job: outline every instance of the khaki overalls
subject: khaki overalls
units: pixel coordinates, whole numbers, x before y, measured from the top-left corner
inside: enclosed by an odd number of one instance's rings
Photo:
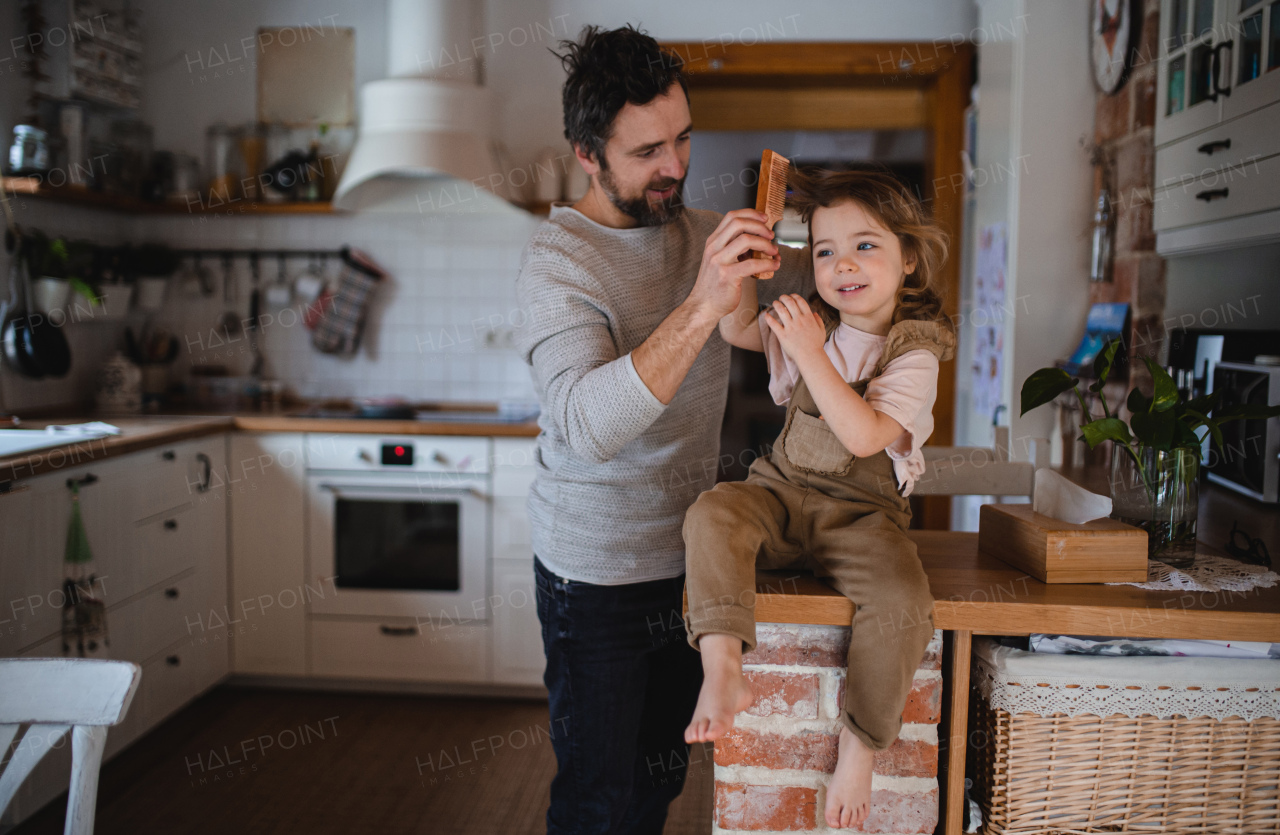
[[[784,427],[768,456],[755,459],[744,482],[722,482],[700,495],[685,519],[687,613],[685,619],[690,643],[695,647],[705,633],[724,633],[740,637],[748,651],[756,646],[754,607],[756,569],[805,569],[824,579],[855,603],[842,722],[872,750],[886,749],[897,737],[913,676],[934,633],[933,598],[914,543],[905,535],[911,516],[908,500],[901,496],[887,452],[855,459],[823,420],[802,378],[791,396]],[[954,352],[954,335],[934,322],[908,321],[893,326],[872,377],[878,376],[892,359],[911,350],[926,348],[944,361]],[[862,395],[870,378],[849,385]]]

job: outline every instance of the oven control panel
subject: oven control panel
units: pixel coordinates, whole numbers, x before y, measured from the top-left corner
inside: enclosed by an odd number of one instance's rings
[[[465,436],[383,436],[377,435],[308,433],[307,438],[307,467],[312,470],[369,471],[400,471],[436,473],[481,474],[490,472],[490,439]]]
[[[381,462],[384,466],[413,468],[414,460],[414,454],[415,448],[413,444],[409,444],[393,442],[386,442],[381,444]]]

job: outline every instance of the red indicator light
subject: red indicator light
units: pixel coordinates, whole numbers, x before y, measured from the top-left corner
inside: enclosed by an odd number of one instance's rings
[[[403,457],[405,451],[403,446],[397,446],[394,448],[394,452],[397,457]]]

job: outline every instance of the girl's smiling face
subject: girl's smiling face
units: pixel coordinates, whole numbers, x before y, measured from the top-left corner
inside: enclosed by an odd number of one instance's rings
[[[888,333],[896,305],[896,297],[906,275],[915,270],[915,258],[904,258],[899,239],[859,203],[847,199],[829,207],[819,207],[811,218],[812,254],[816,287],[822,298],[838,311],[842,322],[863,331],[882,335]]]

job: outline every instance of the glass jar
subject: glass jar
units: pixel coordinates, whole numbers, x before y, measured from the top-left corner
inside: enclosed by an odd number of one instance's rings
[[[242,134],[242,130],[221,123],[208,127],[206,134],[207,176],[208,204],[215,206],[235,200],[240,197],[240,181],[243,175],[242,159],[239,145]]]
[[[149,173],[153,147],[152,128],[147,123],[134,119],[120,119],[112,122],[110,128],[110,140],[117,149],[118,178],[117,189],[121,194],[131,198],[141,197],[144,183]]]
[[[1185,568],[1194,565],[1198,507],[1199,459],[1193,450],[1177,448],[1166,452],[1146,447],[1137,447],[1137,460],[1120,447],[1113,450],[1111,473],[1112,518],[1148,531],[1148,556],[1176,568]]]

